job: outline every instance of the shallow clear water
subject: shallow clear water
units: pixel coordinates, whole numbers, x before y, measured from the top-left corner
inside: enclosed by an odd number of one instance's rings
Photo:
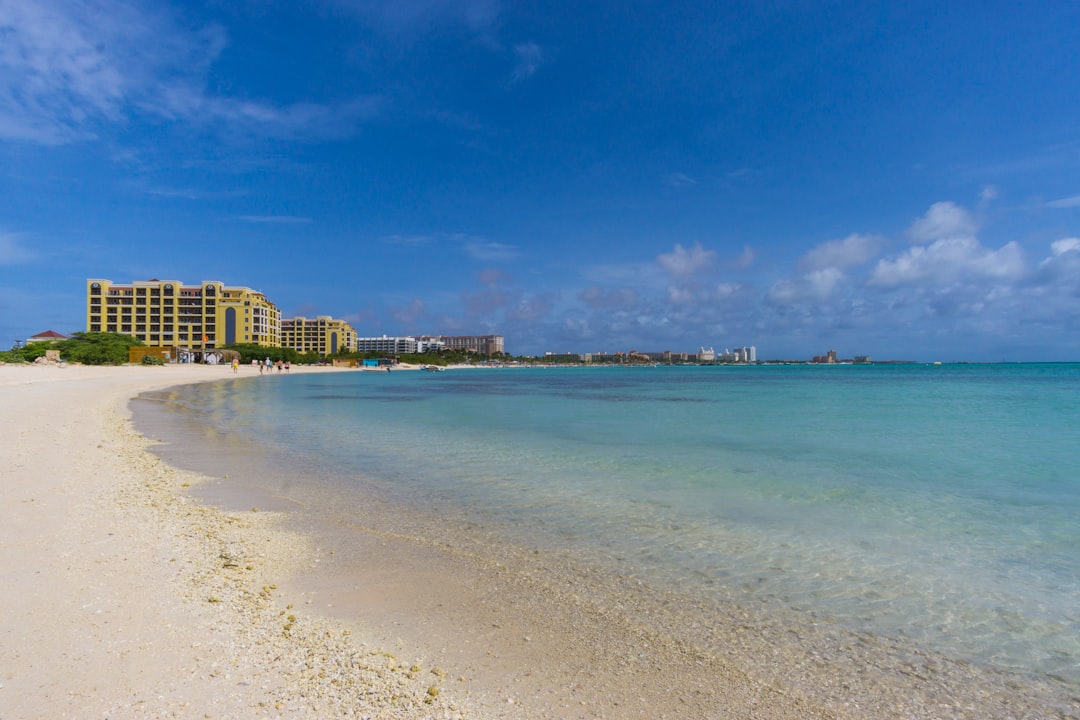
[[[445,511],[513,533],[519,541],[568,551],[688,592],[776,602],[859,629],[915,641],[953,656],[1080,683],[1080,365],[1026,365],[638,368],[312,374],[193,386],[172,397],[207,423],[282,449],[345,486],[362,483],[417,509]]]

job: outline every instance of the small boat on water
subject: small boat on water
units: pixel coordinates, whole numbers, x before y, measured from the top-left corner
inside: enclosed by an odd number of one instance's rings
[[[441,366],[431,365],[427,365],[422,368],[428,372],[444,372],[446,368]]]

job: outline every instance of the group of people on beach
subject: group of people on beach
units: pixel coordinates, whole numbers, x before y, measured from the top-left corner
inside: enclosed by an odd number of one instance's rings
[[[262,364],[256,359],[252,359],[252,366],[258,365],[260,376],[265,373],[272,374],[275,367],[279,374],[283,371],[287,373],[290,369],[290,365],[289,361],[278,360],[274,362],[267,356]]]
[[[275,367],[279,374],[283,371],[287,374],[290,370],[290,362],[286,360],[284,361],[279,359],[275,362],[266,356],[265,361],[260,361],[256,359],[252,359],[251,364],[253,368],[257,367],[260,375],[273,373]],[[239,365],[239,358],[234,358],[232,362],[232,369],[234,373],[238,373]]]

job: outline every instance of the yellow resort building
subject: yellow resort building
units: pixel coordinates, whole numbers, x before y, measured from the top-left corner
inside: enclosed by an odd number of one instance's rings
[[[318,316],[314,320],[299,316],[294,318],[283,320],[281,324],[281,346],[296,350],[301,353],[317,353],[323,356],[336,353],[342,350],[355,351],[357,347],[357,333],[348,322],[327,316]]]
[[[87,331],[92,332],[111,332],[132,335],[150,347],[172,347],[198,353],[233,344],[248,343],[271,347],[280,346],[281,320],[279,310],[263,293],[244,287],[227,286],[218,281],[205,281],[198,285],[186,285],[176,280],[153,280],[119,284],[103,279],[89,279],[87,283]]]

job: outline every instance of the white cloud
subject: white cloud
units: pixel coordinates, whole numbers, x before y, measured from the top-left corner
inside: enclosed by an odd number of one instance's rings
[[[502,270],[498,268],[487,268],[480,270],[477,274],[477,279],[484,285],[490,287],[495,287],[503,284],[507,284],[511,282],[512,278]]]
[[[659,255],[656,262],[670,275],[676,277],[689,277],[709,267],[715,262],[716,252],[712,250],[705,250],[699,243],[695,243],[691,248],[685,248],[680,244],[676,244],[672,252]]]
[[[25,263],[34,259],[34,254],[20,245],[18,236],[12,233],[0,232],[0,265],[13,265]]]
[[[991,278],[1003,279],[1020,277],[1026,271],[1022,251],[1017,243],[1011,241],[996,251],[982,246],[975,238],[955,237],[938,240],[927,246],[913,247],[894,259],[883,259],[878,262],[869,279],[871,285],[884,288],[890,288],[908,284],[925,283],[940,285],[961,281]]]
[[[379,241],[386,244],[407,246],[412,247],[417,247],[429,244],[435,242],[436,238],[429,235],[392,235],[381,237]]]
[[[158,87],[155,93],[139,102],[141,109],[170,119],[203,126],[214,125],[270,137],[301,139],[334,139],[348,136],[359,123],[377,115],[383,104],[383,99],[375,96],[356,98],[346,102],[330,104],[304,102],[280,106],[269,103],[209,95],[195,82],[186,81]]]
[[[488,29],[498,18],[500,7],[498,0],[335,0],[335,4],[347,12],[371,21],[395,33],[409,30],[425,32],[432,28],[453,23],[462,24],[472,31],[482,32]]]
[[[465,243],[464,247],[467,254],[477,260],[488,262],[505,261],[514,259],[517,255],[517,250],[515,246],[497,242],[479,239],[471,239]]]
[[[553,307],[554,299],[552,295],[547,293],[528,297],[521,298],[513,307],[507,308],[505,315],[507,320],[522,322],[534,322],[549,315]]]
[[[184,32],[162,16],[143,11],[131,3],[102,0],[71,2],[63,0],[36,0],[32,2],[0,0],[0,25],[4,41],[0,45],[0,72],[6,79],[0,92],[0,130],[4,137],[54,144],[92,135],[97,121],[118,122],[129,104],[154,89],[163,75],[175,75],[190,67],[202,70],[216,57],[224,43],[222,33],[211,29],[203,33]]]
[[[532,77],[546,60],[545,54],[542,48],[534,42],[515,45],[513,49],[516,60],[516,65],[511,78],[511,84],[517,83]]]
[[[241,221],[260,224],[302,224],[311,223],[312,219],[307,217],[275,215],[267,216],[262,216],[247,215],[237,217]]]
[[[165,4],[141,4],[119,0],[0,0],[0,139],[59,144],[96,137],[105,126],[121,126],[132,117],[141,114],[204,126],[212,124],[275,137],[342,137],[358,122],[378,112],[381,99],[366,97],[333,105],[299,103],[282,105],[213,95],[206,90],[208,73],[228,43],[224,30],[214,24],[195,31],[182,25]]]
[[[421,299],[414,299],[404,306],[395,306],[388,308],[389,315],[396,321],[408,326],[415,324],[424,318],[426,313],[426,305]]]
[[[697,184],[697,180],[681,172],[673,172],[665,175],[662,180],[665,186],[677,189],[689,187]]]
[[[590,286],[581,291],[578,295],[578,299],[586,305],[597,308],[625,308],[634,306],[638,299],[638,292],[632,288],[623,287],[606,290],[596,286]]]
[[[1077,195],[1047,202],[1045,206],[1056,209],[1080,207],[1080,195]]]
[[[500,308],[507,306],[519,296],[519,291],[507,289],[495,286],[490,286],[478,291],[463,290],[460,294],[460,300],[470,315],[487,314]]]
[[[944,201],[933,204],[925,215],[917,219],[908,231],[909,239],[914,243],[923,244],[946,238],[965,237],[972,237],[977,229],[977,224],[969,212],[949,201]]]
[[[767,301],[774,306],[809,303],[819,303],[827,300],[844,277],[843,272],[837,268],[830,267],[810,271],[796,278],[785,279],[777,282],[771,287],[766,297]]]
[[[880,236],[853,233],[845,238],[826,242],[815,247],[800,260],[799,267],[808,270],[819,270],[827,268],[836,268],[843,269],[864,264],[873,259],[885,244]]]
[[[749,268],[753,263],[756,257],[756,255],[752,247],[747,245],[731,264],[736,269],[743,270]]]
[[[1055,241],[1051,245],[1052,255],[1058,256],[1068,252],[1080,252],[1080,238],[1071,237]]]
[[[1051,243],[1051,255],[1043,260],[1039,266],[1040,275],[1036,280],[1036,287],[1046,289],[1057,287],[1063,284],[1069,288],[1075,287],[1080,289],[1080,238],[1071,237],[1058,240]]]
[[[740,285],[733,283],[719,283],[713,289],[713,298],[719,300],[726,300],[737,296],[743,289]]]
[[[687,305],[696,303],[697,299],[696,293],[692,289],[678,286],[669,286],[667,298],[669,303],[676,305]]]

